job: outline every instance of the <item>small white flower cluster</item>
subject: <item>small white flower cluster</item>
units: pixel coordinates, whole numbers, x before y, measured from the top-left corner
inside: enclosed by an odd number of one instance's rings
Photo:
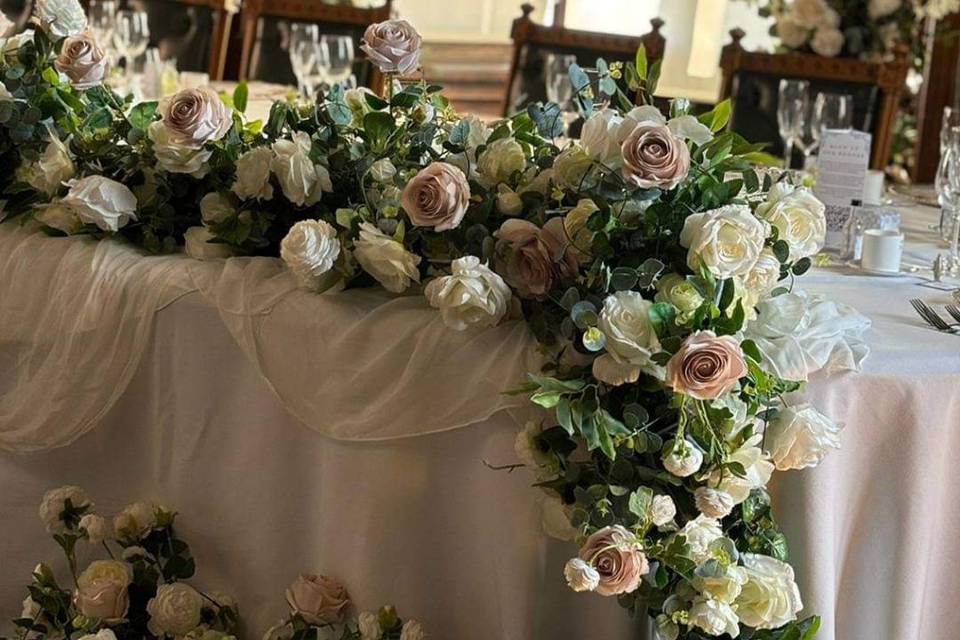
[[[793,4],[788,5],[786,11],[776,16],[776,34],[786,48],[797,49],[809,44],[816,54],[828,57],[835,57],[843,50],[844,36],[840,30],[841,16],[828,4],[827,0],[794,0]]]

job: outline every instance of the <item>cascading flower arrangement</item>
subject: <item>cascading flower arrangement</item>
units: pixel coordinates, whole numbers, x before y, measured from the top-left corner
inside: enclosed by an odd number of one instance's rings
[[[21,615],[14,623],[17,639],[80,638],[88,640],[116,640],[120,638],[175,638],[189,640],[233,640],[239,612],[233,599],[223,594],[202,592],[187,582],[195,574],[195,563],[188,544],[176,535],[174,527],[175,513],[152,502],[137,502],[122,509],[111,521],[94,511],[94,504],[80,487],[64,486],[47,492],[40,505],[39,515],[66,557],[73,586],[67,589],[60,585],[50,567],[41,563],[35,569]],[[78,566],[77,545],[101,546],[106,556],[91,562],[82,572]]]
[[[599,61],[596,89],[576,64],[569,72],[585,122],[580,141],[561,141],[560,108],[540,103],[493,125],[454,112],[437,87],[421,81],[403,86],[392,77],[417,67],[421,40],[411,25],[399,20],[369,26],[362,49],[391,78],[385,95],[333,87],[310,104],[276,102],[266,123],[245,121],[244,85],[229,98],[205,89],[188,89],[157,103],[131,104],[63,62],[82,33],[63,35],[41,30],[3,49],[0,152],[16,171],[0,177],[7,216],[37,220],[48,233],[123,237],[152,251],[172,250],[184,242],[188,254],[201,257],[247,254],[280,255],[302,287],[318,292],[375,284],[397,294],[421,292],[453,330],[478,330],[522,314],[547,362],[522,388],[545,413],[518,435],[518,449],[547,494],[553,532],[578,542],[580,550],[563,570],[572,589],[615,597],[634,614],[649,613],[664,640],[723,637],[765,640],[810,639],[820,623],[816,616],[798,620],[802,602],[765,486],[774,471],[814,466],[839,442],[840,426],[807,405],[793,405],[788,398],[825,360],[798,353],[824,302],[793,289],[824,243],[824,207],[811,193],[755,169],[769,157],[735,133],[724,131],[731,107],[726,102],[696,118],[678,101],[666,116],[650,104],[660,65],[649,65],[643,50],[628,64]]]

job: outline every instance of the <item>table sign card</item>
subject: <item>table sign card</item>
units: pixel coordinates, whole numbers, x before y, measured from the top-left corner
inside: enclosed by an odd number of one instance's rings
[[[826,218],[827,228],[825,249],[843,249],[845,239],[844,230],[852,214],[851,201],[862,200],[871,146],[871,134],[859,131],[826,129],[822,133],[818,161],[818,173],[815,189],[816,196],[826,205]]]

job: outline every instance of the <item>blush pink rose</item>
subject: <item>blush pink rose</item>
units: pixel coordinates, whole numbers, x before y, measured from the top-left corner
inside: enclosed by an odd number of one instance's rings
[[[738,342],[731,336],[718,337],[713,331],[700,331],[689,336],[679,350],[667,363],[666,372],[667,383],[676,392],[701,400],[715,399],[732,390],[740,378],[747,374],[747,368]]]
[[[470,188],[466,177],[460,169],[450,164],[439,162],[433,162],[422,170],[406,184],[401,196],[401,205],[415,225],[423,227],[433,227],[435,231],[443,231],[453,229],[460,224],[468,208],[470,196]]]
[[[416,70],[419,65],[422,51],[422,37],[407,20],[398,19],[372,24],[365,30],[360,48],[365,52],[370,60],[384,73],[408,74]]]
[[[495,235],[499,241],[497,270],[523,297],[541,297],[547,294],[561,278],[574,276],[579,266],[570,242],[566,238],[562,217],[551,218],[542,228],[526,220],[512,219],[505,221]]]
[[[65,39],[60,54],[55,61],[56,69],[67,76],[72,86],[78,89],[86,89],[102,84],[109,72],[109,61],[103,50],[96,41],[91,33],[88,31]]]
[[[292,610],[310,624],[338,623],[343,620],[344,610],[350,602],[348,594],[344,586],[331,577],[306,574],[301,576],[286,590],[286,599]]]
[[[674,135],[666,125],[650,122],[641,122],[631,132],[623,142],[621,148],[624,164],[622,173],[625,180],[641,188],[660,188],[666,190],[673,188],[685,178],[689,170],[690,160],[689,150],[685,142]]]
[[[598,585],[595,590],[599,595],[610,596],[632,592],[638,588],[641,579],[649,570],[649,565],[646,557],[637,544],[634,536],[626,529],[619,524],[602,528],[588,538],[579,552],[579,557],[595,568],[600,577]]]
[[[129,602],[127,586],[118,583],[108,578],[100,578],[79,587],[74,597],[74,603],[78,610],[85,616],[99,619],[113,623],[124,619],[127,613]]]
[[[205,143],[221,139],[228,131],[232,123],[232,111],[224,104],[215,90],[209,87],[199,87],[182,90],[172,96],[161,101],[159,111],[169,135],[168,141],[172,144],[197,149],[201,148]]]

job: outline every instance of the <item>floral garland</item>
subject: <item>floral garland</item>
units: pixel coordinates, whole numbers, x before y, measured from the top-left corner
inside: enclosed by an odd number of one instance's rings
[[[491,326],[510,316],[524,316],[548,363],[516,392],[529,395],[550,416],[525,428],[517,441],[565,535],[581,545],[564,572],[572,589],[616,597],[625,608],[655,617],[660,638],[752,637],[761,640],[811,638],[819,618],[797,619],[802,606],[783,535],[773,517],[766,485],[773,471],[815,466],[839,441],[840,427],[808,405],[792,406],[784,396],[800,388],[809,370],[781,366],[783,343],[802,339],[796,327],[771,326],[781,312],[803,312],[815,303],[792,288],[824,243],[824,206],[807,191],[754,169],[770,157],[726,128],[729,102],[697,118],[675,102],[668,117],[649,104],[660,69],[642,51],[628,64],[597,61],[600,77],[595,89],[579,66],[569,69],[577,101],[586,119],[580,142],[556,143],[563,129],[558,106],[538,104],[493,126],[455,113],[435,85],[389,83],[386,95],[334,87],[310,104],[275,103],[266,122],[244,120],[246,90],[242,83],[231,98],[203,88],[185,90],[158,103],[131,104],[102,86],[103,56],[88,32],[58,33],[45,18],[47,4],[68,5],[75,0],[40,0],[38,32],[6,43],[1,69],[6,89],[0,97],[0,155],[17,170],[0,177],[7,217],[35,218],[48,233],[122,237],[151,251],[175,250],[183,242],[189,255],[279,254],[303,286],[316,292],[378,283],[392,293],[422,292],[452,329]],[[418,67],[421,37],[400,19],[368,27],[362,47],[388,77]]]

